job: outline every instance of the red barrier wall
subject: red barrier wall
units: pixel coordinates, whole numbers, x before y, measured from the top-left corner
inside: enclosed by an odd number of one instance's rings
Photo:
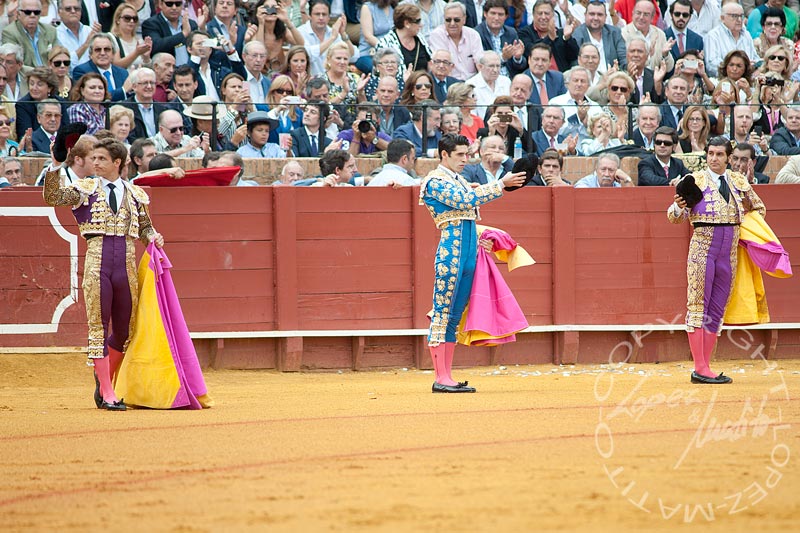
[[[153,219],[165,238],[185,316],[192,332],[254,332],[235,339],[213,334],[194,341],[205,364],[218,367],[300,369],[429,366],[423,336],[370,331],[425,329],[430,305],[433,256],[438,236],[426,209],[417,205],[418,189],[256,188],[151,189]],[[618,344],[635,338],[618,326],[663,322],[681,324],[685,310],[685,263],[690,227],[668,224],[665,213],[673,195],[671,188],[639,188],[608,190],[577,190],[570,188],[526,188],[480,209],[484,224],[503,228],[530,252],[538,264],[505,275],[531,325],[597,325],[600,331],[572,328],[579,331],[549,331],[521,334],[517,343],[497,348],[459,349],[458,364],[604,362]],[[0,192],[0,260],[5,267],[0,283],[0,347],[84,346],[86,330],[82,296],[59,317],[57,333],[20,333],[15,324],[50,323],[57,303],[70,293],[69,247],[42,215],[9,216],[9,207],[43,207],[40,189]],[[768,220],[795,261],[800,257],[799,187],[769,185],[756,188],[768,206]],[[634,361],[669,361],[689,357],[684,334],[655,330],[629,354]],[[765,277],[772,323],[800,323],[799,287],[795,279],[780,280]],[[736,333],[764,346],[770,357],[797,357],[800,331],[790,328]],[[752,352],[727,340],[721,344],[719,357],[746,357]],[[68,208],[58,208],[55,215],[70,233],[78,231]],[[78,238],[78,271],[83,274],[84,241]],[[317,330],[355,330],[348,334],[308,333]],[[278,337],[273,331],[298,332]]]

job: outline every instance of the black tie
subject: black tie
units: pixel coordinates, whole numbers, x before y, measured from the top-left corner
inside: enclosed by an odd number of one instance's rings
[[[311,155],[313,156],[317,156],[318,154],[318,147],[316,139],[316,135],[311,135]]]
[[[729,202],[730,196],[730,191],[726,180],[723,174],[720,178],[720,182],[719,191],[723,198],[725,199],[726,203]]]
[[[108,186],[109,190],[108,201],[110,207],[112,211],[116,214],[118,210],[118,207],[116,195],[114,194],[115,186],[113,183],[109,183]]]
[[[447,92],[446,87],[446,82],[444,81],[438,81],[438,85],[440,89],[440,93],[442,96],[442,100],[446,99]]]
[[[677,113],[678,127],[680,127],[680,121],[682,120],[683,114],[683,110],[681,109],[679,109]]]

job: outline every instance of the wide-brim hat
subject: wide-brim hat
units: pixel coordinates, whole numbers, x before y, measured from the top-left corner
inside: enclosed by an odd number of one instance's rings
[[[226,107],[221,103],[217,102],[209,96],[203,95],[194,98],[191,105],[184,113],[186,116],[203,120],[220,120],[226,115]],[[214,115],[214,105],[216,102],[216,115]]]
[[[278,120],[274,119],[269,116],[267,112],[261,111],[256,111],[251,113],[247,117],[247,125],[249,130],[256,125],[261,124],[268,124],[271,131],[276,129],[280,126]]]

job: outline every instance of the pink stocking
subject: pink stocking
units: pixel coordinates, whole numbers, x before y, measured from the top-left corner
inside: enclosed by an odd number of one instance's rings
[[[456,383],[452,376],[452,365],[454,357],[454,352],[456,347],[456,343],[450,342],[445,343],[445,372],[448,380],[453,383]]]
[[[116,375],[118,371],[124,356],[123,353],[115,349],[108,345],[109,361],[109,368],[110,376],[112,384],[116,382]]]
[[[717,334],[714,332],[708,331],[704,329],[702,331],[704,335],[704,359],[706,367],[709,369],[709,377],[714,377],[718,375],[710,370],[710,360],[715,347],[717,342]]]
[[[110,359],[108,356],[101,359],[94,359],[95,368],[95,372],[100,382],[100,389],[104,402],[111,403],[118,401],[111,382],[110,363]]]
[[[435,381],[442,385],[457,385],[448,375],[446,363],[446,344],[440,344],[437,346],[429,346],[435,372]]]
[[[704,348],[704,330],[697,328],[693,331],[687,331],[691,353],[696,373],[702,376],[709,377],[714,377],[707,365]]]

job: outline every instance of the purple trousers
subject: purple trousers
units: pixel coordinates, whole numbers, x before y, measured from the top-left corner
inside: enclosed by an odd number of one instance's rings
[[[105,357],[108,353],[108,346],[123,352],[133,326],[134,312],[138,298],[134,242],[132,238],[114,236],[104,236],[88,239],[83,284],[89,330],[89,359]]]
[[[695,228],[691,239],[687,264],[687,312],[686,323],[690,331],[696,328],[703,328],[711,332],[719,332],[726,307],[732,290],[736,268],[739,233],[739,226],[708,226]]]

